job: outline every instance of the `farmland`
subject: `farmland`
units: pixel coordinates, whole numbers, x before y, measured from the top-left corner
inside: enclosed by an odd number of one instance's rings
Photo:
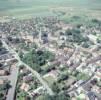
[[[34,16],[57,16],[59,11],[64,11],[65,13],[65,15],[61,17],[62,19],[66,20],[68,15],[81,15],[79,16],[83,15],[98,17],[100,18],[101,16],[100,12],[101,6],[101,1],[99,0],[0,0],[0,14],[1,18],[3,16],[12,16],[18,18],[28,18]]]

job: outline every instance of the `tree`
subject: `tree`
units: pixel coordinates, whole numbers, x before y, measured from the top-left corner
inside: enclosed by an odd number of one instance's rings
[[[67,74],[63,74],[58,78],[58,82],[64,81],[64,80],[68,79],[68,75]]]
[[[52,86],[52,89],[56,94],[60,92],[60,90],[58,85],[55,81]]]
[[[97,40],[97,43],[101,43],[101,40],[97,38],[96,42]]]
[[[0,100],[5,100],[5,95],[7,95],[3,93],[5,92],[0,90]]]
[[[69,94],[68,96],[64,91],[63,93],[61,93],[57,95],[56,94],[56,99],[54,100],[70,100]]]
[[[21,50],[19,53],[19,56],[22,60],[23,56],[23,52]]]
[[[0,39],[0,47],[2,47],[2,43]]]
[[[65,34],[67,37],[68,38],[67,41],[72,42],[76,42],[80,43],[86,40],[86,37],[82,37],[84,36],[82,35],[80,29],[79,28],[76,28],[72,29],[66,30]]]
[[[99,25],[100,21],[97,19],[92,19],[93,24],[94,23],[98,23]]]
[[[49,94],[43,94],[43,95],[38,97],[37,100],[54,100],[52,95],[51,97]]]
[[[37,51],[34,49],[28,52],[28,53],[23,56],[23,59],[21,55],[20,58],[22,58],[23,61],[30,66],[35,70],[39,72],[43,71],[42,70],[42,66],[46,64],[48,60],[49,61],[54,59],[54,55],[50,52],[49,51],[45,51],[39,50]]]
[[[89,44],[86,42],[85,41],[82,45],[82,47],[87,48],[89,47]]]
[[[10,82],[6,82],[8,83],[5,83],[5,89],[7,89],[7,90],[11,87]]]

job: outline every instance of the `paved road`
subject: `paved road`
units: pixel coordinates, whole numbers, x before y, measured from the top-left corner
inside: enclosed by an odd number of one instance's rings
[[[73,91],[75,91],[79,88],[82,87],[88,83],[93,79],[94,73],[93,73],[91,77],[87,80],[85,81],[80,85],[78,87],[74,87],[68,91],[66,92],[69,93]]]
[[[9,84],[11,84],[11,88],[9,90],[7,95],[7,99],[5,100],[13,100],[14,98],[16,87],[17,80],[18,74],[18,72],[19,68],[15,66],[14,65],[11,72],[11,76],[10,74],[9,79],[11,83]]]
[[[24,63],[22,62],[23,65],[27,67],[25,68],[27,68],[35,75],[36,75],[37,78],[47,90],[47,91],[50,95],[54,95],[53,91],[52,91],[50,87],[49,89],[49,86],[47,84],[42,78],[39,73],[35,71],[30,67]]]
[[[19,66],[18,68],[17,65],[13,66],[12,66],[11,70],[11,74],[8,76],[4,76],[0,78],[8,78],[10,81],[11,87],[8,91],[7,98],[6,100],[13,100],[14,98],[16,87],[17,80],[18,76]],[[11,51],[7,44],[3,41],[2,42],[3,44],[6,49],[10,52],[11,52]],[[10,59],[9,58],[9,60],[10,60]]]
[[[10,77],[8,76],[0,76],[0,79],[8,79]]]
[[[19,64],[19,65],[23,65],[31,71],[37,78],[41,83],[47,90],[47,91],[50,95],[54,95],[53,91],[52,90],[48,85],[42,78],[39,73],[34,70],[29,66],[20,60],[19,56],[18,55],[13,49],[9,48],[7,44],[3,41],[2,41],[4,45],[7,49],[13,53],[14,53],[16,59],[18,60]],[[12,99],[11,98],[11,100],[12,100]]]

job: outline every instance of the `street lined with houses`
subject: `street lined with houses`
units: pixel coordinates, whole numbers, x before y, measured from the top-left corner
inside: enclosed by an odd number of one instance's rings
[[[51,100],[78,100],[76,99],[85,100],[100,100],[101,98],[100,93],[101,95],[100,81],[101,83],[101,46],[100,35],[99,33],[91,34],[92,32],[96,32],[96,30],[100,30],[98,20],[96,24],[98,27],[91,26],[83,24],[78,25],[78,24],[74,25],[67,23],[65,23],[56,17],[46,17],[41,18],[37,17],[37,18],[28,19],[24,20],[13,20],[4,23],[0,23],[0,28],[1,32],[0,37],[0,86],[1,90],[0,95],[4,100],[40,100],[40,98],[47,100],[48,97]],[[96,20],[91,19],[89,22],[94,24]],[[80,18],[75,16],[72,18]]]

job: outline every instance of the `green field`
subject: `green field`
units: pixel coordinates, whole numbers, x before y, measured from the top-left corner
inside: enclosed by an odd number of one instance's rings
[[[68,14],[79,14],[81,15],[85,13],[87,14],[91,14],[91,15],[96,17],[96,16],[100,18],[101,16],[100,12],[101,10],[101,0],[0,0],[0,14],[1,18],[3,16],[13,16],[19,18],[24,18],[22,17],[27,18],[33,16],[50,16],[55,15],[57,14],[53,13],[54,9],[56,11],[61,11],[61,10],[66,12],[66,15],[62,17],[64,18],[68,16]]]
[[[21,8],[25,7],[23,8],[27,7],[40,6],[60,6],[71,7],[69,6],[73,7],[71,6],[76,7],[84,7],[94,9],[101,9],[100,6],[101,8],[101,0],[0,0],[0,8],[1,10],[5,10],[14,8],[23,7]]]

